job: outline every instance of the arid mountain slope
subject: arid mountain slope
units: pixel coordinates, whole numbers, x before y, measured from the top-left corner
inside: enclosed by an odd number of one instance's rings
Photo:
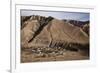
[[[84,48],[89,48],[89,37],[80,27],[74,26],[73,25],[69,23],[65,23],[64,21],[60,20],[50,17],[46,17],[36,16],[37,17],[33,16],[30,16],[30,18],[26,20],[23,24],[25,24],[25,25],[21,30],[21,47],[24,48],[34,48],[43,47],[41,48],[48,47],[61,47],[66,49],[70,47],[73,48],[78,49],[76,48],[81,48],[82,46],[82,48],[86,47]]]

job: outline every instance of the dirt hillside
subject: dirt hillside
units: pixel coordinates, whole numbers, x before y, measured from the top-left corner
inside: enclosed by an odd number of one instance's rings
[[[62,20],[56,19],[52,17],[35,16],[33,14],[33,16],[29,16],[25,18],[26,17],[20,17],[22,18],[21,21],[21,48],[22,50],[27,49],[31,51],[34,50],[38,51],[40,48],[40,50],[39,54],[42,50],[43,52],[46,51],[47,53],[48,48],[51,53],[56,50],[56,51],[60,51],[62,49],[64,51],[69,50],[76,51],[74,50],[78,51],[83,50],[81,51],[85,50],[85,54],[88,54],[89,56],[89,35],[85,32],[84,31],[82,28],[75,26],[72,24],[68,22],[66,22]],[[85,27],[84,28],[85,30]]]

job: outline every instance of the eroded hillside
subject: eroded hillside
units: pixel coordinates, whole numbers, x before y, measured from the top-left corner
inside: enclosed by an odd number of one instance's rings
[[[89,31],[87,32],[86,30],[90,29],[89,28],[88,29],[84,23],[84,27],[80,27],[76,26],[73,24],[69,22],[66,22],[62,20],[56,19],[52,17],[48,17],[38,16],[32,15],[34,16],[22,16],[21,19],[21,62],[26,62],[41,61],[45,61],[62,60],[76,60],[85,59],[89,59],[89,34],[88,36]],[[71,55],[74,53],[76,55]]]

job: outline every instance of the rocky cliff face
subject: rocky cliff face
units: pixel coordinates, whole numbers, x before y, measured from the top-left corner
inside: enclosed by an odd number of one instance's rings
[[[28,48],[26,49],[34,48],[32,49],[37,48],[48,48],[46,47],[52,48],[52,49],[56,47],[57,48],[72,49],[89,49],[89,37],[86,32],[83,31],[83,29],[85,30],[85,25],[84,27],[82,30],[80,27],[75,26],[72,24],[68,22],[62,21],[64,20],[59,20],[52,17],[35,16],[34,16],[35,15],[31,16],[21,17],[21,23],[22,21],[21,26],[21,45],[22,49]]]

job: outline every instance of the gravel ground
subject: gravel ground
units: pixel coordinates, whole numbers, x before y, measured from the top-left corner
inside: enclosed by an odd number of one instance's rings
[[[88,52],[87,51],[79,50],[81,51],[77,51],[73,50],[75,51],[71,50],[59,49],[53,49],[51,51],[51,48],[46,49],[48,48],[44,49],[38,48],[40,49],[31,49],[21,50],[21,63],[35,62],[39,62],[54,61],[60,61],[75,60],[88,60],[89,59]]]

